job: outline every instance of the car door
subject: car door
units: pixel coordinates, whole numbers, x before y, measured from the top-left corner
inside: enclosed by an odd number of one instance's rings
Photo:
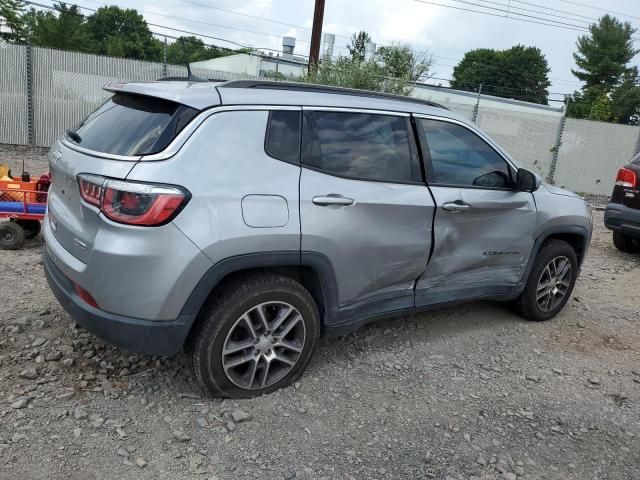
[[[384,112],[329,109],[305,108],[303,118],[303,145],[301,159],[302,166],[300,184],[301,241],[302,255],[320,255],[327,260],[335,276],[334,302],[327,313],[328,323],[344,323],[360,317],[414,306],[414,284],[425,270],[430,252],[434,203],[423,180],[418,156],[413,137],[409,115]]]
[[[528,192],[516,191],[514,187],[516,168],[483,137],[463,122],[426,117],[417,119],[418,134],[424,156],[427,180],[436,204],[434,223],[434,248],[426,271],[416,285],[416,305],[424,305],[484,296],[508,294],[521,278],[532,248],[536,211],[533,195]]]

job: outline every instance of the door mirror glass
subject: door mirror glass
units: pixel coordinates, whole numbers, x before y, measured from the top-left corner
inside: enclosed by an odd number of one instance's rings
[[[498,170],[490,172],[480,176],[473,180],[473,186],[496,188],[509,188],[510,180],[508,174]]]
[[[534,173],[522,168],[517,171],[516,189],[520,191],[531,192],[536,191],[540,185],[539,177],[537,177]]]

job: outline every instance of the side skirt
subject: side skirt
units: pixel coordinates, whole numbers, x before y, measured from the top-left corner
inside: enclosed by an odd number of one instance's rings
[[[495,301],[508,301],[517,297],[518,293],[515,286],[493,286],[487,287],[448,290],[436,289],[426,289],[421,292],[416,290],[416,306],[406,308],[394,309],[375,314],[361,314],[356,317],[352,316],[347,320],[337,324],[325,325],[324,333],[328,338],[352,333],[367,324],[379,320],[411,315],[459,304],[482,300]]]

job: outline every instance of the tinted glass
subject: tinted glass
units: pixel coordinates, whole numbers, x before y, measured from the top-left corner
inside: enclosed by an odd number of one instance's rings
[[[108,100],[97,110],[86,118],[75,131],[81,138],[73,141],[81,146],[99,152],[122,155],[138,155],[156,153],[164,149],[180,130],[197,114],[197,110],[172,102],[161,99],[127,94],[116,94]]]
[[[471,131],[461,126],[450,123],[432,120],[421,120],[422,126],[427,142],[431,157],[432,169],[430,173],[430,182],[436,184],[501,188],[507,188],[511,187],[510,175],[508,166],[504,159],[487,143]]]
[[[305,117],[305,134],[310,141],[305,140],[306,150],[303,162],[328,172],[348,177],[386,181],[412,181],[412,163],[405,117],[358,113],[330,112],[306,112]]]
[[[632,164],[636,165],[640,165],[640,154],[635,157],[634,158],[631,162]]]
[[[301,111],[271,111],[269,117],[265,145],[266,152],[271,156],[280,160],[291,163],[299,163],[300,129],[300,121]]]

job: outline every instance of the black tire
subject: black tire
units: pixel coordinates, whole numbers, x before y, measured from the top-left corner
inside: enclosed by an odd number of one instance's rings
[[[25,233],[25,237],[28,241],[34,238],[40,233],[41,229],[41,225],[40,221],[36,220],[24,220],[18,219],[14,222],[21,226]]]
[[[543,245],[537,255],[524,290],[520,296],[513,302],[517,312],[525,318],[532,321],[544,321],[552,318],[561,311],[566,304],[570,297],[576,281],[578,270],[578,263],[576,253],[572,246],[566,242],[561,240],[550,240]],[[548,310],[544,310],[538,302],[538,294],[539,284],[543,279],[543,274],[546,275],[545,270],[552,260],[566,258],[570,264],[570,279],[564,279],[568,284],[563,297],[559,299],[559,303]],[[556,294],[553,297],[555,300]]]
[[[25,240],[25,233],[22,227],[14,222],[8,221],[0,223],[0,249],[5,250],[16,250],[21,248]]]
[[[625,253],[636,253],[640,252],[640,242],[636,239],[630,236],[623,234],[619,232],[613,232],[613,242],[616,248],[621,251]]]
[[[320,333],[320,321],[317,306],[308,291],[300,284],[289,277],[268,273],[260,273],[236,278],[215,293],[210,303],[203,313],[190,337],[187,346],[193,372],[198,382],[212,395],[233,398],[249,398],[272,392],[296,381],[306,368],[317,343]],[[294,365],[283,378],[268,386],[249,389],[243,388],[232,381],[225,371],[223,365],[223,350],[227,341],[240,318],[264,302],[283,302],[295,308],[302,318],[304,329],[304,341]],[[247,359],[253,354],[257,355],[257,346],[247,352]]]

